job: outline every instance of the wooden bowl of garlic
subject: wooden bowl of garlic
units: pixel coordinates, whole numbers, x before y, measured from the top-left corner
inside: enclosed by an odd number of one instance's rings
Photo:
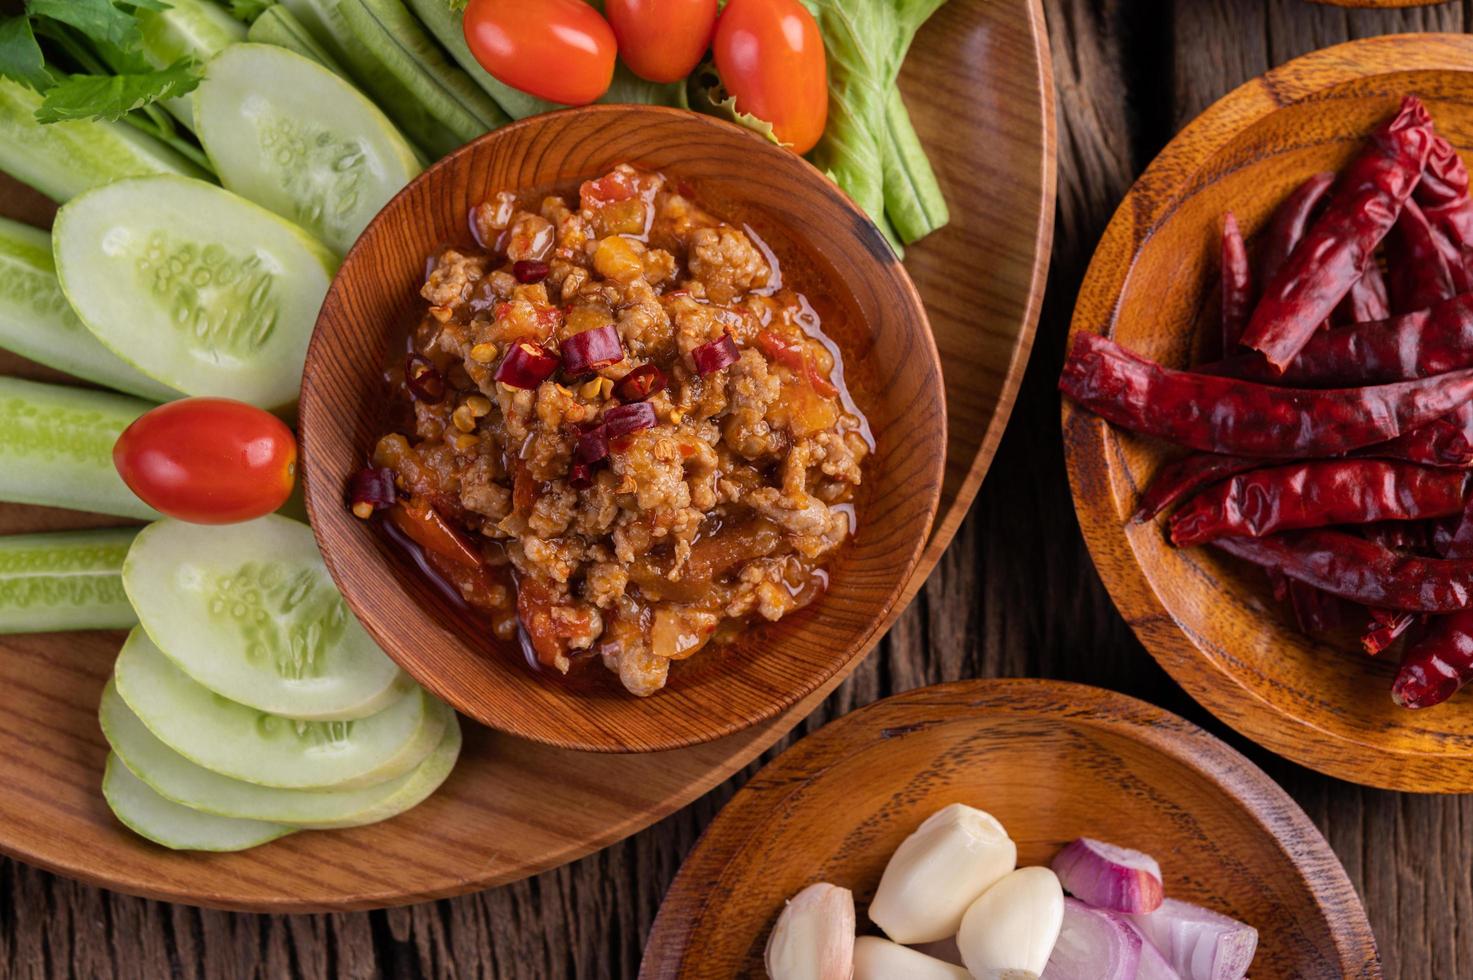
[[[1057,980],[1173,977],[1224,980],[1252,975],[1380,977],[1374,938],[1358,898],[1322,836],[1292,800],[1253,764],[1212,736],[1172,714],[1119,694],[1081,685],[1039,680],[965,681],[908,692],[851,713],[789,749],[734,796],[691,853],[663,903],[645,952],[640,978],[768,977],[772,980],[959,980],[1000,976]]]

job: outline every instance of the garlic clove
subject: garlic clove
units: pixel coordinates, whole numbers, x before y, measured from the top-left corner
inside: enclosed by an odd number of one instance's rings
[[[769,980],[852,980],[856,919],[852,892],[826,882],[808,886],[790,899],[774,926],[765,951],[765,963]]]
[[[951,804],[932,815],[898,847],[886,867],[868,913],[870,919],[896,943],[917,944],[938,941],[956,935],[965,910],[986,890],[1016,866],[1016,846],[1000,823],[988,813],[962,804]]]
[[[854,969],[853,980],[971,980],[967,970],[876,936],[863,936],[856,940],[854,950]]]
[[[1060,933],[1064,911],[1063,891],[1056,875],[1046,867],[1024,867],[1016,870],[1002,878],[980,896],[966,911],[956,938],[966,969],[979,980],[1030,980],[1039,976],[1047,963]]]

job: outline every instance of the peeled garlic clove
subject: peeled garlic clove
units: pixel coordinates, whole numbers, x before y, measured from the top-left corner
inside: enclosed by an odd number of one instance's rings
[[[865,936],[857,939],[854,948],[854,969],[853,980],[971,980],[967,970],[879,937]]]
[[[856,919],[852,892],[828,883],[817,883],[807,887],[791,898],[774,926],[765,951],[765,964],[769,980],[852,980]]]
[[[1042,973],[1060,933],[1064,911],[1063,891],[1057,877],[1049,868],[1025,867],[1014,871],[999,880],[968,908],[962,920],[957,941],[966,968],[977,980],[1035,980]]]
[[[1016,866],[1016,846],[1000,823],[988,813],[962,804],[952,804],[936,812],[900,845],[886,867],[868,913],[871,920],[897,943],[920,944],[949,938],[957,932],[964,912],[981,894]]]

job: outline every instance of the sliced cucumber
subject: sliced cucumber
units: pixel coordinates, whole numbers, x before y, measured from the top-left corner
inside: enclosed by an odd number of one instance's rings
[[[307,343],[337,262],[324,246],[298,227],[228,191],[203,182],[168,176],[122,180],[80,196],[59,210],[53,233],[53,248],[62,289],[81,320],[106,346],[153,378],[188,394],[233,397],[271,410],[288,406],[296,399]]]
[[[120,479],[112,462],[112,448],[122,431],[153,404],[129,396],[0,376],[0,500],[58,507],[143,519],[157,518],[157,512],[137,498]]]
[[[159,651],[141,628],[134,628],[122,648],[114,671],[118,692],[154,735],[175,751],[204,768],[245,782],[290,789],[349,789],[373,785],[404,775],[425,760],[441,739],[446,719],[429,694],[415,688],[377,714],[356,721],[304,722],[264,713],[221,697],[192,680]]]
[[[0,346],[30,359],[87,380],[159,402],[178,397],[178,393],[142,374],[108,350],[85,328],[69,306],[57,280],[49,233],[0,217]]]
[[[265,9],[246,33],[249,42],[276,45],[313,60],[346,79],[348,75],[341,65],[323,45],[319,43],[306,27],[287,6],[277,3]]]
[[[134,528],[70,531],[0,536],[0,634],[86,629],[128,629],[138,620],[122,587],[121,570],[127,551],[138,530]]]
[[[430,159],[437,159],[459,146],[463,141],[433,115],[419,97],[396,76],[385,70],[379,58],[359,41],[350,30],[337,0],[280,0],[347,71],[348,75],[395,123],[400,130]]]
[[[11,79],[0,77],[0,169],[60,203],[86,191],[122,178],[165,173],[207,178],[207,174],[163,143],[122,122],[85,120],[40,124],[34,115],[43,97]]]
[[[246,28],[222,7],[208,0],[170,0],[167,8],[152,10],[140,7],[136,16],[142,40],[141,49],[145,58],[156,68],[164,68],[183,58],[191,58],[202,65],[229,46],[246,40]],[[194,128],[192,101],[185,96],[164,102],[169,112],[187,126]]]
[[[347,607],[331,579],[307,525],[274,515],[223,527],[162,520],[139,533],[123,567],[123,584],[150,639],[182,670],[200,684],[226,698],[268,713],[306,720],[341,720],[367,717],[400,697],[413,685],[406,675],[379,649]]]
[[[208,64],[206,78],[195,92],[198,135],[225,187],[307,228],[338,254],[345,253],[380,208],[421,170],[415,151],[382,112],[353,86],[319,64],[278,46],[246,43],[232,46]]]
[[[223,852],[244,850],[267,843],[293,832],[294,828],[251,820],[242,820],[205,814],[165,799],[132,773],[116,754],[109,754],[103,781],[103,793],[111,809],[120,821],[138,835],[170,849]]]
[[[446,715],[444,734],[432,754],[410,773],[373,786],[358,789],[317,791],[270,788],[236,780],[197,766],[156,738],[130,709],[110,682],[103,695],[99,717],[107,740],[128,768],[164,798],[200,811],[224,816],[315,828],[358,826],[391,818],[421,803],[443,783],[455,765],[461,746],[461,732],[452,711],[437,702],[437,709]]]

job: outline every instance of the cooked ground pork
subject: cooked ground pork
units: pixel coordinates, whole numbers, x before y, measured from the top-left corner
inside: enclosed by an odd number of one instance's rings
[[[579,658],[600,659],[634,695],[650,695],[666,685],[671,663],[694,655],[734,619],[777,620],[822,593],[824,563],[853,531],[851,501],[871,445],[865,422],[841,390],[842,367],[796,284],[786,283],[767,250],[747,229],[722,222],[660,175],[622,166],[581,186],[578,201],[496,192],[471,215],[480,250],[448,248],[432,258],[422,294],[428,306],[412,337],[408,361],[390,371],[401,411],[375,450],[375,464],[392,470],[401,498],[389,518],[473,607],[489,612],[498,638],[519,634],[535,662],[566,673]],[[516,375],[506,360],[518,344],[527,352],[564,358],[545,378]],[[618,359],[600,357],[590,370],[569,371],[568,352],[617,335]],[[640,422],[623,426],[632,405]]]

